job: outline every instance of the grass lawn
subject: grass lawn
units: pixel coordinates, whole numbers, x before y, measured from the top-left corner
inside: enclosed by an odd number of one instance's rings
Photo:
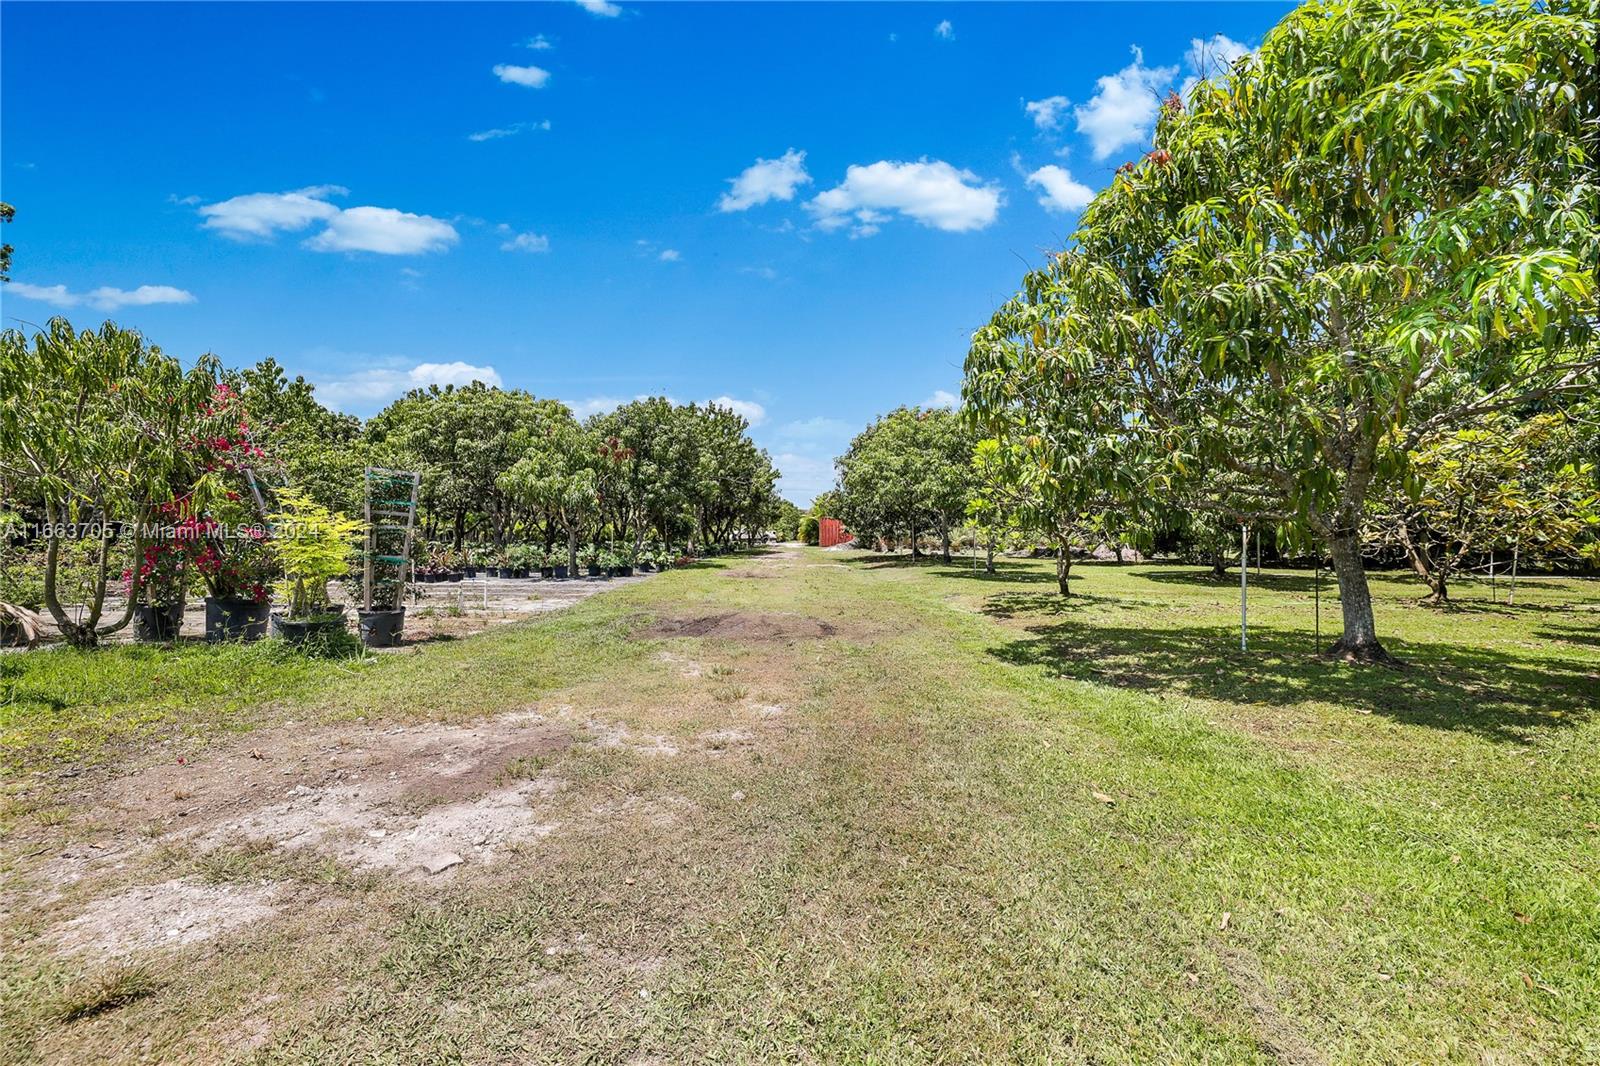
[[[1447,612],[1415,606],[1421,585],[1397,575],[1374,578],[1380,634],[1410,669],[1355,668],[1314,658],[1311,574],[1268,571],[1251,585],[1251,651],[1238,652],[1237,587],[1187,567],[1078,565],[1071,600],[1057,597],[1048,561],[1006,561],[992,577],[958,566],[813,550],[724,559],[602,595],[555,616],[376,660],[301,660],[268,647],[0,656],[6,776],[0,1058],[20,1061],[467,1062],[597,1061],[1582,1062],[1600,1061],[1600,582],[1524,580],[1511,607],[1468,584]],[[541,835],[436,876],[342,860],[329,844],[190,831],[266,801],[234,779],[293,749],[280,781],[332,795],[329,757],[450,725],[482,765],[395,762],[400,780],[482,781],[481,791],[535,779]],[[271,915],[195,941],[122,955],[65,951],[60,931],[99,901],[173,882],[273,896]],[[486,746],[488,715],[536,714],[541,747]],[[449,804],[414,791],[385,815],[412,820]],[[1324,580],[1323,642],[1337,634],[1337,603]]]

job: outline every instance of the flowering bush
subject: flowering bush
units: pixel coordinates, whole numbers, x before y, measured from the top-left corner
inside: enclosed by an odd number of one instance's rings
[[[187,575],[187,554],[180,544],[170,541],[157,541],[144,546],[142,559],[137,569],[138,577],[137,595],[139,602],[154,607],[169,607],[182,602]],[[124,596],[134,595],[134,568],[124,569],[122,577]]]

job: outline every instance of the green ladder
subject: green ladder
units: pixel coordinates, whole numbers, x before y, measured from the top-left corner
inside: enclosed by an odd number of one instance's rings
[[[363,609],[371,611],[375,584],[397,584],[401,587],[395,603],[403,605],[408,584],[414,579],[414,565],[411,559],[421,475],[415,472],[368,466],[365,472],[364,506],[366,527],[363,580]],[[398,555],[383,554],[379,546],[379,533],[403,533],[403,547]],[[378,576],[380,566],[395,576]]]

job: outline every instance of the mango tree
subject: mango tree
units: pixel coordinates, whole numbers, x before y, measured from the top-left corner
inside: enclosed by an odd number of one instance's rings
[[[1432,435],[1541,398],[1577,393],[1596,386],[1593,181],[1586,114],[1591,120],[1594,20],[1547,6],[1455,0],[1427,4],[1356,0],[1307,4],[1287,17],[1228,77],[1196,86],[1187,103],[1170,98],[1158,122],[1153,152],[1123,170],[1087,210],[1060,283],[1080,313],[1067,348],[1083,356],[1081,372],[1118,396],[1159,434],[1171,468],[1213,463],[1238,475],[1241,489],[1288,525],[1302,527],[1327,544],[1339,582],[1344,632],[1330,652],[1355,661],[1389,661],[1377,633],[1361,554],[1369,493],[1403,471],[1409,451]]]
[[[43,603],[65,639],[75,646],[90,647],[127,625],[140,592],[140,566],[156,509],[171,500],[174,485],[191,485],[204,476],[211,446],[231,449],[233,430],[212,407],[218,372],[217,361],[205,355],[188,371],[135,333],[107,322],[98,330],[76,331],[66,319],[57,317],[30,339],[17,329],[0,332],[0,481],[12,484],[41,507],[46,546]],[[91,545],[88,599],[71,614],[61,595],[61,562],[69,541],[83,539]],[[118,617],[102,623],[109,577],[124,570],[116,555],[123,548],[133,561],[125,605]]]

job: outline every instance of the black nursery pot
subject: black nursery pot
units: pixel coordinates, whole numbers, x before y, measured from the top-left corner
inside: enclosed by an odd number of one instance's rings
[[[550,566],[545,566],[540,568],[540,575],[541,579],[548,580],[554,578],[555,568]]]
[[[634,569],[632,565],[626,565],[626,564],[616,568],[617,576],[625,577],[629,577],[633,575]]]
[[[554,568],[554,576],[556,580],[567,580],[569,576],[569,568],[565,565],[559,565]]]
[[[302,643],[314,637],[324,636],[344,631],[347,622],[342,611],[335,615],[324,615],[302,620],[292,620],[283,615],[275,613],[271,615],[272,628],[275,635],[292,644]]]
[[[235,640],[257,641],[267,635],[270,603],[245,600],[207,597],[205,601],[205,634],[208,641]]]
[[[464,576],[462,571],[456,570],[458,571],[451,571],[448,576],[448,580],[452,582],[457,582],[462,581]]]
[[[465,568],[465,576],[469,579],[475,579],[478,574],[478,568],[475,566],[469,566]]]
[[[134,638],[140,642],[168,642],[177,639],[183,620],[183,605],[180,603],[162,606],[136,605],[134,609]]]
[[[605,572],[604,568],[596,564],[590,564],[587,569],[589,577],[601,577],[605,576]]]
[[[358,630],[363,644],[368,647],[392,647],[397,645],[403,632],[405,613],[405,606],[392,610],[358,610]]]
[[[525,579],[528,573],[527,569],[522,567],[513,568],[513,572],[512,576],[517,579]]]

